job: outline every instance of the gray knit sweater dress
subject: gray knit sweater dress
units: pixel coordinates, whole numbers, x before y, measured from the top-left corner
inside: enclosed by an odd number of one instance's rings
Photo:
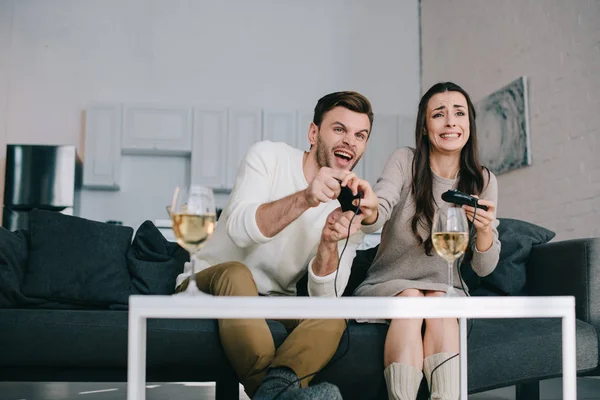
[[[383,227],[379,248],[365,279],[355,291],[355,295],[366,296],[394,296],[409,288],[424,290],[446,291],[448,284],[448,263],[434,252],[430,257],[425,252],[424,245],[419,244],[411,228],[411,219],[415,213],[415,204],[411,188],[413,151],[409,147],[397,149],[389,158],[380,177],[373,188],[379,199],[378,219],[375,224],[361,228],[366,233],[372,233]],[[497,229],[499,221],[495,220],[492,227],[494,238],[492,246],[485,252],[478,251],[475,245],[476,233],[470,238],[473,251],[472,268],[480,276],[486,276],[494,270],[499,258],[500,246]],[[444,178],[433,174],[433,194],[437,207],[447,208],[448,204],[441,199],[441,194],[450,189],[456,189],[458,180]],[[484,172],[484,189],[479,197],[497,203],[497,179],[492,173],[489,178]],[[454,273],[454,286],[462,293],[461,285],[455,262]],[[430,233],[418,225],[418,231],[423,239],[429,238]]]

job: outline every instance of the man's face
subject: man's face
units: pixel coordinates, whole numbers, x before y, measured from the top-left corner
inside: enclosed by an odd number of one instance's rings
[[[367,115],[349,110],[343,107],[335,107],[324,115],[320,128],[312,124],[309,134],[309,138],[311,145],[315,146],[316,157],[319,167],[329,167],[334,169],[347,170],[352,170],[356,165],[364,153],[371,128],[369,119]]]

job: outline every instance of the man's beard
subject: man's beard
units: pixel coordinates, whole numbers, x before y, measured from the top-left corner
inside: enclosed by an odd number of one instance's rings
[[[329,149],[326,146],[321,137],[319,132],[317,136],[317,142],[316,157],[319,168],[326,167],[332,168],[330,160],[328,156],[330,153]]]
[[[332,152],[330,148],[327,148],[326,144],[322,141],[319,130],[319,134],[317,136],[317,141],[316,158],[319,168],[326,167],[333,168],[332,164],[333,165],[331,157],[335,157]],[[354,160],[354,162],[351,166],[350,170],[353,170],[359,161],[361,157],[359,157]]]

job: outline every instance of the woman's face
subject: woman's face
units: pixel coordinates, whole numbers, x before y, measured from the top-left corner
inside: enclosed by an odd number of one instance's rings
[[[470,128],[467,102],[465,96],[459,92],[450,91],[436,94],[430,99],[427,106],[426,123],[427,134],[431,145],[430,147],[431,151],[437,152],[445,154],[459,153],[468,141],[470,133]]]

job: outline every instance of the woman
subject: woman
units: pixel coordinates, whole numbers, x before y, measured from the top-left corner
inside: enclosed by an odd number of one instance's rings
[[[496,177],[479,163],[474,108],[468,94],[459,86],[449,81],[432,86],[420,101],[415,130],[416,148],[400,148],[391,155],[374,189],[379,199],[378,217],[376,223],[362,229],[371,233],[383,226],[380,246],[365,280],[356,290],[355,294],[365,296],[444,296],[448,285],[447,263],[434,253],[431,237],[432,220],[436,209],[449,207],[441,198],[441,194],[451,188],[480,197],[479,203],[487,206],[488,210],[477,209],[474,222],[475,232],[471,240],[472,268],[481,277],[493,272],[499,257],[500,244],[498,239],[496,214],[497,184]],[[384,372],[390,399],[415,400],[424,371],[433,399],[459,399],[459,364],[457,355],[459,344],[457,319],[399,319],[391,321],[386,339],[384,353]],[[469,221],[473,221],[473,207],[463,206]],[[455,267],[454,285],[462,292],[461,283]]]

